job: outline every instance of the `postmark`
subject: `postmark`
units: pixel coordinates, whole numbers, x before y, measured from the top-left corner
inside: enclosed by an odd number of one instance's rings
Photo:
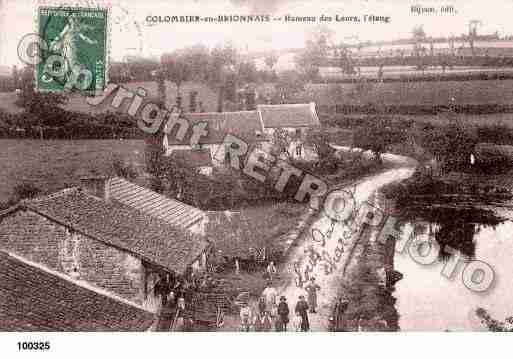
[[[59,92],[76,89],[87,92],[100,91],[104,89],[107,80],[108,48],[108,31],[109,11],[105,8],[59,7],[42,6],[38,8],[37,28],[39,36],[45,44],[41,49],[41,61],[36,68],[36,86],[38,91],[46,91]]]

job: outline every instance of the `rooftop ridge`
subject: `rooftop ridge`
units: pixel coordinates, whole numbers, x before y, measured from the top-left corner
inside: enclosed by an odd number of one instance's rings
[[[316,104],[313,102],[308,102],[308,103],[290,104],[261,104],[257,105],[257,108],[262,107],[277,107],[275,108],[282,107],[294,107],[307,106],[311,106],[311,104]]]
[[[120,182],[124,182],[124,183],[137,189],[140,189],[155,193],[159,196],[164,198],[169,201],[178,203],[183,206],[189,209],[190,209],[203,213],[203,211],[198,208],[197,208],[186,203],[180,201],[176,199],[167,197],[152,190],[146,187],[136,184],[118,176],[112,178],[111,181],[114,180]],[[144,211],[138,210],[142,213],[146,213]]]
[[[259,111],[257,110],[244,110],[240,111],[234,111],[214,112],[188,112],[182,113],[185,115],[218,115],[229,114],[248,113],[255,113]]]
[[[35,262],[31,261],[24,257],[0,249],[0,251],[17,260],[30,266],[52,275],[81,287],[92,291],[109,298],[117,301],[131,306],[149,313],[155,314],[157,312],[147,309],[142,306],[123,298],[114,294],[103,289],[93,285],[86,282],[74,279],[62,273],[60,273],[45,266]]]
[[[109,233],[99,234],[87,227],[78,223],[74,223],[48,212],[45,208],[41,208],[40,203],[44,206],[44,202],[39,201],[25,203],[25,207],[55,222],[67,227],[72,228],[76,231],[86,236],[132,254],[137,257],[166,268],[171,268],[168,263],[164,261],[164,258],[159,258],[141,249],[139,245],[133,245],[129,247],[120,243],[123,239],[115,234]],[[174,225],[163,219],[149,214],[139,209],[115,200],[117,206],[147,219],[149,224],[156,227],[159,232],[164,232],[173,235],[179,234],[187,237],[191,242],[189,250],[193,248],[192,244],[196,235],[187,232],[184,228]],[[92,199],[96,202],[100,202],[106,205],[114,205],[106,202],[102,199],[89,194],[76,188],[70,188],[73,190],[67,191],[59,191],[58,196],[51,196],[50,198],[57,198],[65,194],[69,194],[74,192],[79,193],[90,200]],[[201,210],[191,207],[199,212]],[[137,244],[144,243],[139,241]]]
[[[46,200],[51,199],[65,195],[69,194],[73,192],[78,192],[82,190],[78,187],[75,186],[73,187],[66,188],[50,194],[39,196],[33,198],[27,199],[22,200],[21,202],[25,203],[25,204],[33,202],[40,202]]]

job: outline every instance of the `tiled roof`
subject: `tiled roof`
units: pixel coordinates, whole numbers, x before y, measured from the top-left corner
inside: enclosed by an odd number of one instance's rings
[[[135,184],[119,177],[110,179],[110,196],[124,205],[156,218],[169,224],[183,229],[187,228],[199,221],[204,217],[204,212],[194,207],[159,194],[149,189]]]
[[[199,144],[217,144],[222,143],[226,135],[230,134],[244,140],[252,142],[265,140],[263,133],[263,126],[257,111],[240,111],[238,112],[186,113],[182,116],[188,120],[192,127],[195,124],[202,122],[207,122],[207,136],[204,136],[199,139]],[[169,145],[190,145],[190,139],[192,132],[190,128],[182,141],[178,140],[176,136],[178,130],[178,126],[174,126],[167,135],[167,140]]]
[[[212,167],[212,162],[211,151],[208,149],[198,149],[186,150],[178,149],[174,149],[169,156],[170,159],[178,162],[181,166],[189,168],[206,167]]]
[[[292,104],[270,105],[258,105],[257,110],[259,111],[265,128],[302,127],[312,127],[319,126],[320,124],[315,108],[315,103],[310,103],[308,104]]]
[[[200,243],[187,231],[172,225],[160,219],[114,200],[108,202],[88,194],[77,188],[69,188],[48,196],[22,202],[21,207],[25,207],[79,232],[108,244],[125,250],[147,261],[182,274],[188,265],[194,262],[206,245],[206,243]],[[161,200],[157,196],[156,201]]]
[[[148,329],[154,321],[154,315],[142,309],[111,297],[92,290],[67,280],[62,277],[30,264],[0,250],[0,331],[143,331]]]

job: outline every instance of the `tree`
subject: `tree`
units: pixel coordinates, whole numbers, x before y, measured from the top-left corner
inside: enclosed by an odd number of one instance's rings
[[[291,145],[294,139],[289,132],[281,128],[276,128],[273,133],[272,138],[272,142],[273,146],[272,153],[277,157],[279,157],[284,154],[286,158],[290,160],[292,158],[292,154],[290,152]]]
[[[164,77],[166,78],[175,84],[177,88],[177,96],[181,96],[180,89],[181,84],[186,81],[190,80],[192,76],[192,67],[186,52],[183,50],[177,50],[170,54],[166,54],[162,55],[161,59],[161,63],[163,68],[164,73]]]
[[[234,72],[235,65],[236,65],[238,56],[237,51],[230,42],[223,46],[219,45],[212,49],[209,64],[209,73],[208,80],[211,85],[217,87],[218,91],[218,102],[217,111],[222,113],[224,105],[224,99],[226,90],[225,86],[227,77]]]
[[[274,52],[272,52],[266,56],[264,60],[266,65],[266,67],[267,65],[272,72],[274,69],[274,67],[278,61],[278,57],[276,53]]]
[[[481,322],[489,331],[496,332],[513,332],[513,316],[511,316],[502,321],[495,319],[490,315],[486,309],[478,307],[475,312],[477,317],[479,318]]]
[[[245,84],[249,83],[253,83],[257,81],[257,70],[256,66],[254,62],[241,62],[238,66],[238,77],[237,77],[240,82]]]
[[[21,79],[21,91],[19,99],[17,103],[19,106],[24,108],[29,113],[43,116],[53,112],[57,107],[66,103],[68,99],[64,94],[58,93],[43,93],[35,91],[34,76],[34,69],[31,67],[26,67],[23,71]]]
[[[451,125],[437,127],[429,126],[423,129],[421,141],[422,147],[431,153],[436,159],[442,163],[442,170],[449,170],[467,162],[474,150],[477,140],[476,136],[471,133],[458,124],[449,124]]]
[[[289,102],[294,94],[304,90],[305,83],[304,79],[298,71],[292,70],[288,70],[279,74],[277,83],[275,85],[279,100],[279,102],[284,103]]]
[[[330,140],[328,135],[323,129],[318,131],[310,131],[306,138],[306,143],[311,146],[317,155],[319,159],[329,158],[335,154],[335,149],[329,144]]]
[[[24,109],[30,116],[27,117],[28,123],[25,124],[30,127],[39,128],[40,134],[42,140],[44,136],[44,127],[49,126],[53,127],[61,125],[65,119],[63,115],[63,110],[60,106],[67,103],[68,99],[67,96],[61,93],[43,93],[35,90],[33,67],[25,67],[20,79],[21,91],[16,104]]]
[[[366,151],[368,150],[372,152],[374,159],[381,164],[382,160],[381,155],[385,152],[390,145],[404,141],[405,137],[404,133],[399,129],[391,125],[390,121],[388,119],[378,116],[370,118],[366,122],[368,126],[358,128],[353,135],[353,145]]]
[[[331,38],[333,34],[333,31],[325,27],[317,27],[310,35],[306,42],[305,47],[296,57],[296,64],[301,73],[305,76],[306,79],[313,81],[319,77],[319,67],[326,61],[331,45]]]
[[[414,54],[417,62],[416,69],[424,71],[426,67],[425,60],[424,62],[425,48],[421,45],[426,39],[426,34],[424,30],[422,24],[414,27],[412,31],[412,35],[414,42]]]
[[[473,19],[469,21],[468,26],[469,30],[468,31],[468,38],[469,44],[471,51],[473,57],[475,53],[474,43],[477,37],[477,30],[478,26],[482,25],[482,21]]]
[[[167,104],[167,95],[165,82],[166,76],[165,71],[162,69],[158,69],[155,76],[157,83],[157,89],[158,97],[159,101],[163,104]]]
[[[209,69],[210,53],[208,48],[203,45],[200,44],[185,48],[183,51],[184,56],[187,60],[190,66],[191,72],[191,79],[197,81],[203,82],[207,81],[209,74]]]
[[[426,38],[426,34],[422,25],[417,25],[419,26],[415,26],[412,31],[412,36],[415,42],[416,47],[418,48],[421,44],[422,41]]]
[[[352,59],[350,50],[345,46],[344,45],[340,45],[340,46],[334,49],[334,54],[339,68],[341,69],[342,73],[349,74],[351,75],[356,73],[354,66],[354,63]]]
[[[18,89],[20,85],[20,82],[19,73],[16,65],[14,65],[12,69],[12,71],[13,85],[14,89]]]

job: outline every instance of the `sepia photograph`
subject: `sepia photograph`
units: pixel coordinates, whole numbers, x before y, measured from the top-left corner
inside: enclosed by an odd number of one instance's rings
[[[302,338],[307,332],[336,332],[340,340],[355,332],[367,332],[369,343],[376,332],[509,332],[513,330],[513,192],[513,4],[512,0],[475,1],[398,1],[222,0],[76,0],[0,0],[0,334],[40,333],[35,341],[19,335],[11,337],[14,352],[53,351],[49,332],[159,332],[169,338],[184,332],[223,332],[222,337],[240,338],[256,332],[270,332]]]

